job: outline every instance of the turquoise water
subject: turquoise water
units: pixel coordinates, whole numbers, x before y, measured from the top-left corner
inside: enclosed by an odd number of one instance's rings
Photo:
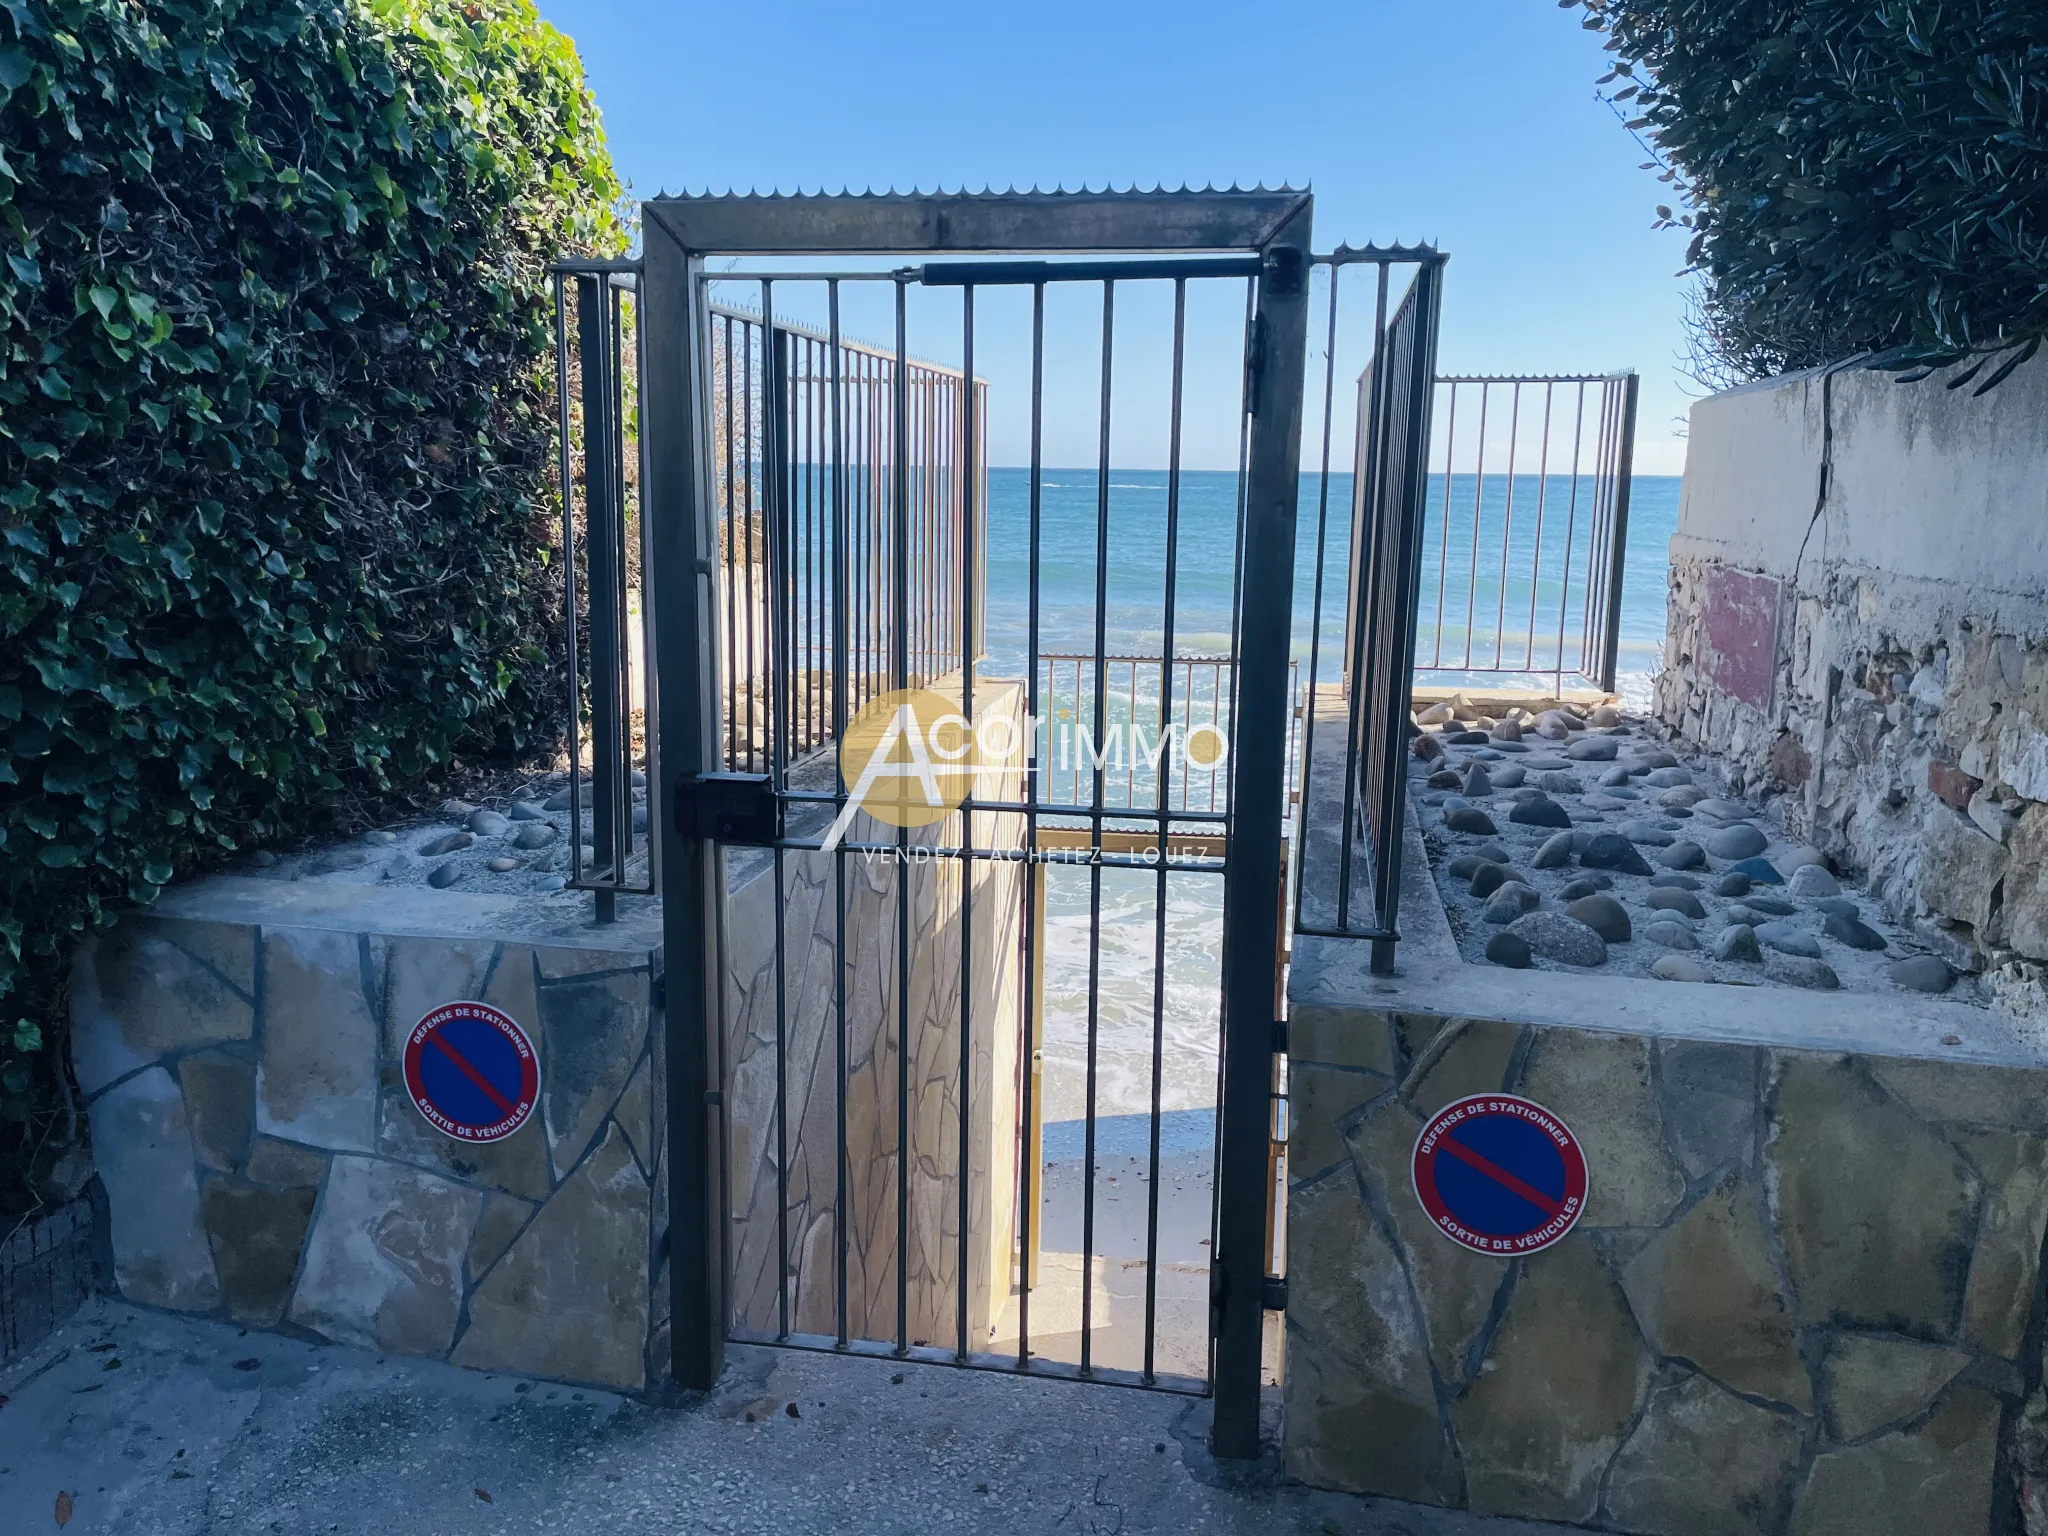
[[[1591,485],[1582,480],[1574,498],[1569,476],[1518,476],[1511,503],[1507,478],[1434,475],[1427,498],[1417,664],[1438,663],[1446,681],[1482,681],[1466,663],[1554,672],[1562,635],[1564,672],[1577,670],[1585,616],[1585,563],[1591,535]],[[1111,654],[1158,655],[1164,640],[1169,479],[1163,471],[1110,472],[1103,638]],[[1181,474],[1175,547],[1174,653],[1181,656],[1229,654],[1235,561],[1235,473],[1192,471]],[[1098,574],[1098,476],[1093,469],[1050,469],[1040,472],[1040,651],[1083,653],[1093,651]],[[1628,693],[1642,693],[1663,647],[1666,546],[1677,522],[1678,478],[1638,477],[1634,482],[1624,581],[1618,671]],[[1023,468],[991,468],[988,487],[987,672],[1020,676],[1028,629],[1030,480]],[[1322,636],[1325,664],[1342,631],[1351,476],[1329,477]],[[1315,537],[1325,493],[1312,473],[1302,479],[1293,629],[1295,658],[1306,664],[1314,628]]]

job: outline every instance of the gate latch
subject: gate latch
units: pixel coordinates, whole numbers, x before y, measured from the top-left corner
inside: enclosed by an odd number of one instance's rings
[[[736,845],[769,846],[778,840],[782,831],[781,804],[768,775],[727,772],[683,776],[676,791],[675,824],[680,836]]]

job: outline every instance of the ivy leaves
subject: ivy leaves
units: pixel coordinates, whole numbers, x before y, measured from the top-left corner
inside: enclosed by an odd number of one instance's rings
[[[342,789],[398,785],[462,754],[538,741],[556,730],[556,574],[535,530],[548,526],[545,263],[563,251],[619,248],[618,188],[574,51],[524,0],[150,0],[0,0],[0,820],[0,1114],[18,1112],[34,1067],[53,1049],[50,1004],[70,945],[114,903],[149,900],[166,883],[237,847],[308,825]]]

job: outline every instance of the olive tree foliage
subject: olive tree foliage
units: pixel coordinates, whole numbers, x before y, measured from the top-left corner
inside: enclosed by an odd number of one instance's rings
[[[1950,381],[1990,387],[2037,350],[2048,331],[2048,4],[2041,0],[1560,0],[1585,9],[1584,26],[1603,33],[1616,62],[1602,82],[1676,194],[1659,219],[1692,230],[1687,265],[1701,277],[1695,336],[1710,371],[1741,380],[1855,357],[1918,377],[1931,367],[1975,358]]]

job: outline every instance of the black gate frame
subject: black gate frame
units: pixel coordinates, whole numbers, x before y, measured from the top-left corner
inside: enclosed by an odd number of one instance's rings
[[[1272,1079],[1289,713],[1288,674],[1311,248],[1312,196],[1302,191],[1249,191],[656,197],[642,204],[642,378],[648,423],[646,504],[652,568],[647,586],[654,612],[661,804],[681,810],[690,788],[722,768],[714,498],[706,492],[710,446],[703,438],[708,318],[698,279],[712,256],[1110,255],[1233,253],[1259,261],[1246,401],[1250,412],[1233,799],[1239,808],[1224,876],[1223,1051],[1217,1184],[1220,1214],[1212,1272],[1214,1451],[1243,1458],[1258,1454]],[[679,814],[663,818],[664,974],[672,1373],[680,1386],[708,1390],[722,1371],[728,1328],[725,1135],[716,989],[723,985],[717,939],[724,855]]]

